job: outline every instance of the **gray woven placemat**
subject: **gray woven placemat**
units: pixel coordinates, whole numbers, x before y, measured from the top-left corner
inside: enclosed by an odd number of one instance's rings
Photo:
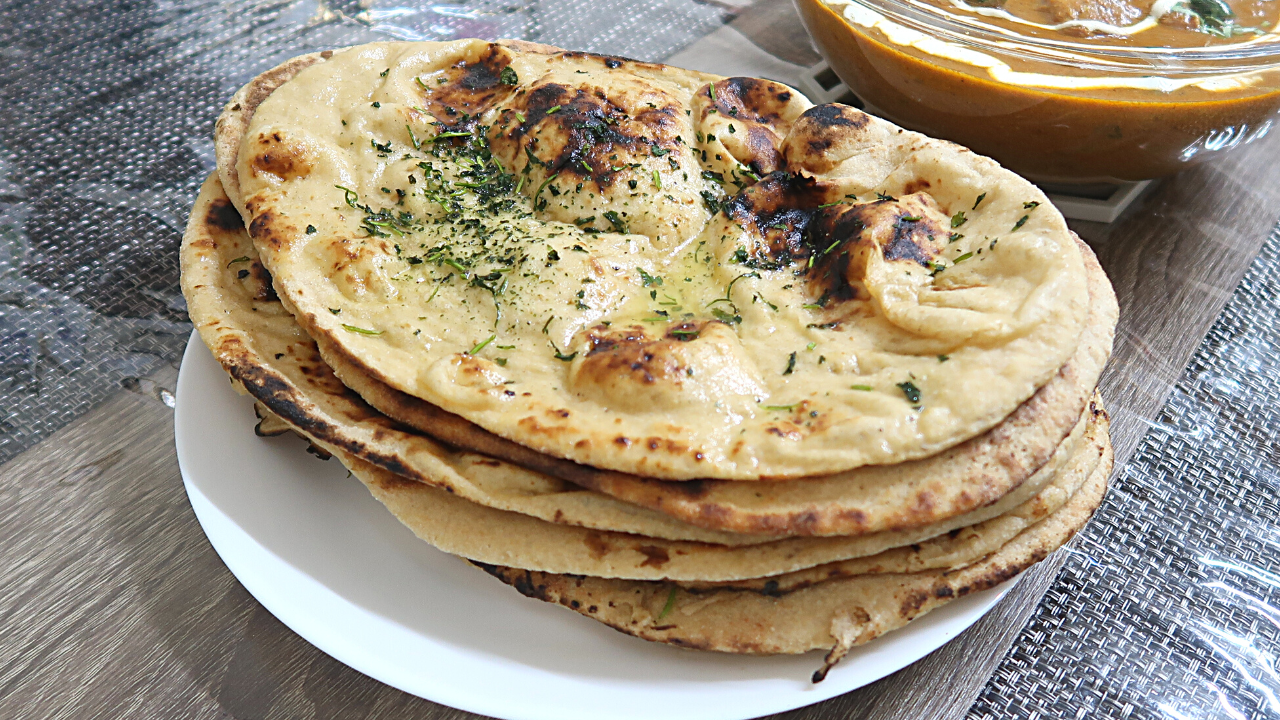
[[[497,0],[397,4],[393,2],[207,2],[88,2],[0,1],[0,218],[0,464],[72,420],[108,395],[180,357],[190,330],[178,284],[177,249],[189,206],[203,178],[213,169],[212,123],[224,99],[255,74],[299,53],[376,40],[507,36],[646,59],[661,59],[723,24],[729,7],[695,0],[531,0],[507,3]]]
[[[1280,717],[1280,677],[1276,666],[1280,643],[1280,367],[1280,228],[1276,229],[1179,380],[1169,400],[1127,466],[1115,478],[1108,497],[1086,530],[1071,544],[1065,567],[972,709],[970,720],[1002,718],[1109,718],[1232,719]]]

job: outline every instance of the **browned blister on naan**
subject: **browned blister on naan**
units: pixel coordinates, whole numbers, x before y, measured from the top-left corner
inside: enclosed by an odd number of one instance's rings
[[[615,74],[615,82],[599,83],[582,79],[583,67],[625,63],[571,53],[565,62],[552,63],[541,77],[515,91],[496,111],[489,137],[494,153],[515,172],[527,174],[530,189],[539,188],[532,202],[541,217],[572,223],[579,228],[637,234],[661,248],[674,247],[694,236],[709,216],[698,192],[710,184],[700,177],[701,169],[690,146],[694,133],[685,110],[689,94],[687,88],[642,75]],[[658,206],[646,200],[661,185],[665,202]]]
[[[786,169],[786,162],[781,151],[782,142],[796,120],[811,104],[801,95],[787,86],[767,80],[742,77],[730,77],[710,83],[698,91],[692,101],[692,115],[697,118],[698,151],[704,167],[727,178],[748,184],[753,180],[776,171]]]

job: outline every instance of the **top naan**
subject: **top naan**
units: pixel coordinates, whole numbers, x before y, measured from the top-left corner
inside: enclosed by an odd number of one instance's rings
[[[1038,189],[987,159],[839,105],[814,106],[784,85],[747,78],[724,78],[611,57],[473,41],[373,44],[335,53],[276,88],[243,124],[235,168],[251,234],[282,298],[308,332],[326,338],[375,378],[536,450],[595,466],[666,479],[800,477],[928,456],[991,428],[1049,379],[1076,349],[1087,305],[1084,264],[1063,220]]]

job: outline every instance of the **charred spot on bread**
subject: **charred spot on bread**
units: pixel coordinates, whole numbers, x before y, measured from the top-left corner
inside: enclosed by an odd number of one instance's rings
[[[503,82],[503,71],[509,67],[513,56],[508,48],[491,44],[473,60],[461,60],[450,67],[432,75],[430,81],[419,80],[423,89],[425,109],[443,124],[453,129],[468,129],[478,124],[482,113],[508,96],[513,90],[513,86]]]
[[[242,231],[244,227],[243,220],[236,209],[228,199],[221,198],[210,204],[206,217],[206,223],[221,230],[230,231]]]

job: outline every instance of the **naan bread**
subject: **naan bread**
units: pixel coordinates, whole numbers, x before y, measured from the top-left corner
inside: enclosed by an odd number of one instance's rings
[[[929,456],[990,429],[1049,380],[1077,349],[1088,302],[1083,260],[1062,219],[1035,187],[984,158],[839,105],[813,107],[788,88],[764,81],[714,76],[581,53],[523,50],[475,41],[374,45],[338,52],[280,84],[261,103],[222,123],[220,158],[232,144],[250,230],[285,304],[312,336],[325,339],[372,377],[534,450],[601,468],[666,479],[803,477]]]
[[[410,432],[366,405],[340,382],[319,357],[314,343],[280,304],[239,217],[215,176],[206,180],[194,204],[182,246],[182,283],[190,317],[203,340],[233,379],[271,411],[318,440],[357,455],[388,470],[443,488],[472,502],[565,524],[674,539],[735,545],[766,541],[773,538],[710,531],[481,454],[454,451],[426,437]],[[279,426],[267,433],[284,431]]]
[[[215,124],[215,152],[217,171],[223,189],[228,199],[241,215],[246,211],[240,191],[239,180],[236,170],[236,160],[239,149],[239,139],[243,137],[248,127],[248,122],[257,106],[277,88],[290,80],[304,68],[327,59],[333,55],[333,51],[325,51],[295,57],[256,77],[254,81],[238,90],[227,103]]]
[[[959,570],[935,570],[906,574],[875,574],[830,580],[788,593],[727,589],[692,592],[673,583],[628,581],[535,572],[480,564],[483,569],[527,596],[556,603],[636,637],[696,649],[749,654],[795,654],[817,649],[829,649],[824,667],[814,677],[815,682],[850,649],[891,631],[954,599],[995,586],[1015,576],[1066,543],[1088,520],[1104,496],[1108,477],[1103,464],[1063,508],[1025,530],[988,557]]]
[[[449,451],[426,438],[407,433],[360,402],[328,372],[309,341],[275,299],[217,180],[211,177],[196,202],[183,246],[183,284],[193,322],[232,376],[272,409],[282,411],[289,425],[347,464],[393,512],[423,538],[449,551],[479,560],[544,570],[649,579],[730,580],[777,574],[843,559],[867,556],[925,540],[997,515],[998,503],[968,516],[911,531],[850,538],[803,538],[736,547],[702,542],[675,541],[589,528],[672,528],[680,523],[621,503],[479,455]],[[1069,443],[1026,484],[1027,491],[1051,486],[1064,493],[1097,457],[1100,425],[1095,421],[1080,443]],[[413,481],[355,458],[352,451],[410,473],[425,482]],[[529,514],[489,508],[465,498],[475,498]],[[1003,525],[997,523],[984,534],[995,537]],[[1052,491],[1039,494],[1051,501]]]
[[[1076,352],[1052,380],[994,429],[932,457],[888,466],[870,466],[823,477],[760,484],[718,480],[669,482],[585,466],[546,455],[491,434],[458,416],[385,385],[361,370],[321,337],[317,349],[342,382],[384,414],[454,446],[466,448],[678,517],[693,525],[737,533],[789,535],[852,535],[928,524],[998,502],[1040,468],[1078,422],[1111,352],[1118,307],[1111,286],[1089,247],[1080,243],[1086,266],[1090,302],[1085,331]]]
[[[480,454],[456,452],[386,421],[335,379],[308,338],[275,299],[244,228],[238,226],[215,177],[207,181],[195,203],[183,246],[183,281],[192,320],[221,363],[256,398],[322,442],[337,446],[382,468],[449,491],[474,502],[555,522],[661,538],[733,545],[762,543],[774,537],[707,530]],[[1017,477],[1016,489],[1000,496],[991,493],[992,464],[978,462],[971,473],[990,496],[971,498],[969,512],[943,513],[937,502],[931,516],[912,509],[918,532],[869,538],[867,547],[889,547],[970,525],[1002,514],[1043,490],[1077,444],[1069,438],[1051,458],[1036,459],[1036,473],[1030,468]],[[964,466],[954,456],[949,463],[918,462],[901,467],[897,481],[929,488],[927,473],[936,473],[955,481]],[[817,480],[798,483],[749,484],[758,494],[779,492],[794,503],[804,487],[813,493]],[[865,468],[845,479],[850,501],[864,497],[868,483],[855,481],[858,474],[881,474],[881,468]],[[836,493],[823,500],[836,510],[846,506]],[[995,468],[1010,469],[1017,454],[1007,455]],[[1004,444],[1017,444],[1019,435],[1002,434]],[[887,479],[876,479],[888,493],[895,485]],[[718,499],[724,492],[716,490],[708,495]],[[1053,417],[1052,413],[1039,412],[1037,418]],[[599,475],[590,469],[574,465],[581,471]],[[890,529],[909,529],[904,523]]]
[[[971,534],[951,536],[948,531],[967,527],[956,523],[942,532],[935,528],[850,538],[795,538],[739,547],[672,541],[626,534],[594,531],[488,508],[375,467],[335,447],[317,444],[337,457],[403,523],[420,538],[443,551],[480,562],[551,572],[597,577],[702,582],[726,582],[779,576],[782,585],[803,585],[824,572],[842,576],[847,569],[884,567],[883,572],[906,571],[920,564],[971,562],[1000,545],[1042,506],[1052,511],[1077,489],[1107,451],[1106,422],[1094,421],[1087,428],[1084,443],[1064,463],[1046,490],[1004,515],[970,527]],[[782,576],[818,566],[828,567],[792,580]],[[865,565],[831,566],[850,559],[876,557]]]
[[[1086,327],[1075,355],[1062,367],[1054,378],[994,429],[936,455],[895,465],[865,467],[825,477],[761,484],[719,480],[672,482],[615,473],[590,473],[576,479],[576,483],[706,528],[734,532],[797,535],[838,535],[875,532],[906,527],[973,510],[995,502],[1018,487],[1077,421],[1088,402],[1111,353],[1118,308],[1112,288],[1092,252],[1081,242],[1088,272],[1087,282],[1091,298]]]
[[[1061,471],[1066,474],[1030,500],[1007,513],[982,523],[957,529],[925,542],[894,548],[874,555],[821,565],[771,578],[761,578],[718,583],[680,583],[685,589],[698,590],[722,588],[747,589],[774,594],[796,590],[835,578],[884,573],[911,573],[936,568],[959,569],[996,551],[1019,533],[1055,512],[1077,491],[1087,478],[1097,474],[1109,476],[1112,470],[1113,456],[1108,430],[1108,419],[1104,415],[1090,429],[1082,455]]]
[[[542,570],[634,578],[721,581],[773,575],[851,558],[864,557],[935,538],[935,558],[976,551],[1008,531],[1008,520],[992,523],[981,533],[987,539],[951,538],[944,533],[995,518],[1012,509],[1015,515],[1069,492],[1097,461],[1105,434],[1101,410],[1047,464],[1018,491],[979,511],[921,528],[849,538],[801,538],[772,541],[700,531],[728,543],[691,542],[613,531],[658,528],[678,537],[699,532],[673,520],[477,454],[450,451],[426,438],[408,433],[363,404],[340,385],[315,354],[315,348],[270,295],[270,288],[215,177],[209,179],[197,201],[183,246],[183,284],[193,322],[230,374],[271,410],[283,413],[286,424],[344,462],[398,518],[426,540],[448,551],[482,561]],[[418,478],[414,481],[356,458],[354,452]],[[285,429],[268,417],[261,426],[273,434]]]

